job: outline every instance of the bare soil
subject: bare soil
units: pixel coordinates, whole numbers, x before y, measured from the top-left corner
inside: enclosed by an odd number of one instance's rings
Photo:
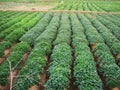
[[[38,86],[35,85],[30,88],[27,90],[38,90]],[[41,90],[41,89],[40,88],[40,90]]]
[[[0,59],[0,66],[6,58],[10,55],[10,53],[16,44],[13,44],[11,48],[5,50],[4,52],[4,56],[1,58]]]
[[[15,70],[11,72],[12,74],[13,79],[12,77],[13,80],[12,83],[13,83],[17,80],[17,76],[22,67],[24,67],[25,63],[26,59],[27,60],[29,53],[30,52],[28,52],[24,54],[23,59],[24,59],[23,66],[19,68],[17,69],[19,70]],[[3,57],[7,57],[2,59],[4,60],[5,59],[9,56],[9,55],[12,50],[12,48],[17,44],[13,44],[11,48],[6,50],[5,51],[5,56]],[[9,84],[5,86],[0,86],[0,90],[9,90],[10,89],[10,85]],[[33,87],[29,90],[39,90],[37,89],[36,89],[35,85],[34,87]],[[11,75],[9,75],[8,79],[9,83],[11,79]],[[2,63],[2,62],[1,61],[1,63]]]
[[[118,87],[111,89],[113,90],[120,90],[120,88],[116,88]]]
[[[118,54],[114,57],[116,57],[117,60],[120,56],[120,54]]]
[[[7,85],[5,86],[0,86],[0,90],[9,90],[9,86]]]
[[[79,13],[86,14],[84,13],[95,14],[93,13],[102,14],[120,14],[120,12],[101,12],[85,11],[69,10],[48,10],[53,8],[56,6],[52,5],[39,5],[28,3],[16,3],[18,4],[11,2],[13,3],[7,2],[8,3],[4,2],[2,3],[0,3],[0,11],[34,11],[49,12],[65,12],[69,13],[73,12],[75,13]],[[45,68],[45,73],[41,75],[40,74],[41,81],[39,86],[35,85],[28,89],[31,90],[44,90],[44,83],[48,80],[49,76],[48,78],[47,73],[48,66],[50,62],[50,58],[48,57],[45,58],[48,60],[48,63],[46,67]],[[14,45],[9,49],[5,50],[5,55],[4,57],[6,58],[0,58],[0,64],[8,57],[12,49],[15,45]],[[70,78],[72,79],[69,81],[71,81],[70,85],[71,85],[69,89],[72,90],[76,90],[79,88],[72,86],[74,81],[74,78]],[[9,90],[8,87],[9,86],[0,86],[0,90]],[[24,55],[24,59],[27,60],[29,53],[27,53]],[[103,82],[105,82],[105,78],[99,74],[99,75],[101,78]],[[15,76],[17,76],[18,72],[19,71],[14,71],[13,74]],[[91,48],[93,50],[95,46],[96,45],[92,45]],[[111,89],[114,90],[120,90],[119,88],[113,88],[115,89]],[[105,86],[104,90],[108,90]],[[23,66],[23,68],[25,64],[24,62]],[[72,66],[71,66],[72,68],[74,67]],[[74,73],[72,72],[71,72],[72,74]],[[95,16],[94,18],[96,18]]]
[[[22,3],[8,2],[4,2],[0,3],[0,11],[35,11],[46,10],[54,8],[55,7],[54,3],[53,5],[46,5],[48,4],[44,5],[37,4],[31,3]]]
[[[44,83],[48,80],[47,73],[48,66],[50,62],[50,58],[51,57],[47,56],[45,57],[48,63],[48,64],[45,68],[45,74],[44,72],[41,76],[40,74],[41,81],[39,86],[35,85],[28,89],[29,90],[44,90]],[[70,85],[71,85],[69,89],[70,90],[78,90],[78,88],[74,86],[73,85],[74,80],[72,77],[71,80],[69,81],[71,81]],[[0,86],[0,90],[9,90],[9,85],[5,86]],[[23,57],[25,61],[26,61],[28,57],[29,53],[28,51],[27,53],[25,53]],[[98,73],[99,75],[102,80],[105,86],[105,77],[104,77],[100,74],[99,73],[98,71]],[[13,72],[12,73],[13,76],[17,76],[19,71],[20,70],[16,70]],[[6,50],[6,54],[7,56],[10,52],[10,49]],[[91,51],[95,46],[96,45],[91,45]],[[120,89],[116,87],[117,88],[110,89],[113,90],[120,90]],[[106,87],[104,87],[104,90],[110,90]],[[16,78],[14,78],[13,81],[14,83],[16,80]],[[75,59],[74,55],[73,57],[73,61]],[[8,77],[8,80],[10,80],[10,77]],[[13,48],[15,44],[11,47],[12,48]],[[24,61],[23,67],[25,64],[25,63]],[[96,65],[96,70],[98,68]],[[72,67],[73,69],[73,66]]]
[[[51,10],[57,5],[55,3],[51,4],[45,4],[41,5],[43,4],[28,3],[22,3],[8,2],[0,2],[0,11],[28,11],[32,12],[36,11],[45,12],[54,12],[52,13],[59,12],[63,12],[72,13],[70,12],[79,13],[86,14],[87,13],[91,14],[91,15],[96,13],[97,14],[119,14],[120,16],[120,12],[103,12],[89,11],[85,11],[71,10]]]

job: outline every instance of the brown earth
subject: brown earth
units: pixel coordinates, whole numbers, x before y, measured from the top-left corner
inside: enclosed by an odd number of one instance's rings
[[[113,90],[120,90],[120,88],[116,88],[118,87],[111,89]]]
[[[72,11],[66,10],[47,10],[53,8],[56,6],[48,5],[36,5],[32,4],[32,5],[28,3],[21,4],[17,5],[15,5],[15,3],[10,4],[14,6],[10,6],[9,8],[4,8],[4,6],[9,4],[11,3],[0,3],[0,11],[35,11],[50,12],[64,12],[71,13],[69,12],[79,13],[83,13],[83,14],[87,13],[94,14],[94,13],[101,14],[120,14],[120,13],[111,12],[107,13],[109,12],[96,12],[88,11],[84,11],[70,10]],[[46,77],[46,71],[48,67],[48,65],[45,69],[45,73],[42,75],[40,75],[41,79],[42,82],[41,82],[39,86],[37,86],[35,85],[28,89],[31,90],[44,90],[44,86],[43,86],[47,78],[46,79],[47,75]],[[5,55],[6,57],[11,53],[9,52],[13,49],[9,49],[5,51]],[[0,90],[8,90],[8,86],[3,87],[1,86],[0,85]],[[25,60],[26,60],[29,54],[30,53],[26,53],[24,56]],[[18,72],[17,71],[13,73],[14,75],[15,76],[16,76]],[[119,88],[113,88],[115,89],[111,89],[114,90],[120,90]],[[92,45],[92,49],[93,49],[95,45]],[[48,57],[46,57],[48,61],[49,63]],[[24,63],[23,67],[25,65]],[[4,60],[3,57],[2,59]]]
[[[42,5],[40,6],[34,6],[30,7],[24,6],[18,6],[11,8],[7,9],[7,10],[12,11],[34,11],[47,10],[52,8],[52,6]],[[6,10],[5,10],[5,11],[6,11]]]
[[[33,11],[32,12],[36,11],[47,12],[54,12],[52,13],[59,12],[63,12],[72,13],[70,12],[79,13],[86,14],[87,13],[91,14],[91,15],[96,13],[97,14],[119,14],[120,16],[120,12],[103,12],[89,11],[85,11],[71,10],[51,10],[57,5],[55,3],[49,4],[41,4],[27,3],[22,3],[8,2],[3,2],[1,3],[0,4],[0,11],[31,11],[29,12]]]
[[[0,66],[6,58],[10,55],[10,53],[16,44],[17,43],[14,43],[11,48],[5,50],[4,52],[4,56],[0,58]]]
[[[1,3],[0,4],[0,11],[35,11],[46,10],[54,8],[56,6],[54,4],[52,5],[53,4],[47,5],[48,4],[44,5],[37,4],[31,3],[21,3],[7,2],[3,2]]]
[[[48,64],[46,68],[45,66],[45,73],[41,75],[40,75],[42,83],[41,81],[39,86],[35,85],[28,89],[29,90],[44,90],[44,84],[47,79],[46,72],[47,68],[48,70]],[[9,86],[0,86],[0,90],[9,90]],[[26,60],[27,60],[29,53],[28,51],[27,53],[25,53],[23,58]],[[68,89],[71,90],[78,90],[78,89],[72,86]],[[17,70],[12,73],[14,75],[12,76],[17,76],[18,72]],[[50,63],[50,59],[49,61],[50,58],[47,56],[45,57],[48,62]],[[120,90],[120,89],[116,87],[117,88],[110,89],[113,90]],[[105,78],[99,75],[104,82],[104,80]],[[6,55],[11,51],[7,50],[6,53]],[[104,88],[104,90],[110,90],[108,88]],[[93,49],[95,45],[92,45],[92,47]],[[10,80],[10,77],[8,77],[8,80]],[[15,78],[13,82],[16,80]],[[74,79],[70,79],[72,80]],[[13,46],[14,46],[14,45],[13,44]],[[73,81],[71,81],[71,82],[72,82]],[[71,84],[70,83],[70,85],[71,85]]]
[[[20,70],[21,70],[21,66],[20,68],[17,69],[19,70],[16,70],[12,71],[10,75],[9,74],[8,78],[9,84],[10,82],[12,78],[12,84],[17,80],[17,76]],[[5,56],[3,57],[6,57],[2,59],[4,60],[9,56],[11,51],[12,51],[12,48],[17,44],[13,44],[11,48],[6,50],[5,51]],[[27,60],[29,53],[30,52],[26,52],[23,57],[24,60],[22,68],[24,66],[26,62],[25,61]],[[0,90],[9,90],[10,89],[10,85],[8,84],[9,85],[4,86],[0,86]],[[33,87],[29,90],[39,90],[35,88],[37,87]],[[2,63],[2,62],[1,61],[1,63]]]

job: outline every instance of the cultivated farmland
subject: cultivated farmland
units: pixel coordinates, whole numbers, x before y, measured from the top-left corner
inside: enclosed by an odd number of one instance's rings
[[[59,1],[55,1],[57,6],[50,10],[46,11],[18,11],[0,11],[0,90],[120,90],[120,13],[119,15],[120,10],[119,1],[80,1],[74,0],[76,1],[70,0],[71,1],[66,0],[63,2]],[[108,7],[106,6],[108,2],[113,3]],[[68,3],[72,1],[74,3]],[[111,10],[110,7],[114,7]]]

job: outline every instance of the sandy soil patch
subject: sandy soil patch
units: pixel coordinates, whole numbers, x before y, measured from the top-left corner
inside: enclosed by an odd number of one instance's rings
[[[5,11],[34,11],[47,10],[51,9],[55,7],[56,6],[51,4],[49,5],[43,5],[32,3],[16,3],[12,2],[8,3],[8,2],[3,3],[4,2],[0,3],[0,10]]]

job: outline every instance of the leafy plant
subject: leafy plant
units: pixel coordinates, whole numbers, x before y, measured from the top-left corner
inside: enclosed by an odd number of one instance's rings
[[[98,56],[98,61],[100,61],[99,66],[99,72],[105,76],[107,85],[109,88],[119,87],[120,86],[119,82],[120,84],[120,79],[119,81],[120,77],[120,71],[118,65],[116,65],[114,58],[110,52],[109,48],[103,43],[102,44],[98,44],[96,45],[94,51],[93,49],[94,53],[94,54],[97,58]]]
[[[72,43],[75,50],[74,49],[75,53],[74,69],[74,76],[76,80],[74,84],[77,86],[78,86],[79,89],[84,90],[98,90],[96,89],[102,90],[102,83],[99,77],[98,76],[95,65],[94,60],[94,59],[91,52],[90,53],[90,48],[88,46],[88,42],[86,38],[85,34],[89,34],[87,38],[89,38],[89,40],[91,36],[89,35],[92,33],[92,29],[96,34],[96,32],[92,26],[89,25],[91,25],[89,21],[84,17],[86,22],[87,22],[87,24],[86,26],[88,27],[90,26],[92,28],[85,28],[88,30],[84,30],[81,23],[79,21],[75,14],[71,14],[70,18],[72,23],[72,30],[73,32]],[[84,39],[84,41],[80,40],[81,41],[77,41],[78,38],[83,39]],[[78,29],[77,27],[81,28],[83,30]],[[84,20],[81,15],[82,20],[84,21]],[[85,26],[86,23],[84,22],[83,22]],[[93,37],[95,37],[94,35],[91,39],[93,39]],[[92,44],[92,43],[90,40],[89,42]],[[96,43],[96,42],[97,41],[93,42]]]
[[[85,33],[88,40],[90,44],[91,45],[95,45],[97,43],[103,43],[104,41],[102,37],[101,37],[97,31],[92,25],[92,24],[84,15],[78,14],[78,18],[82,21],[81,22],[83,25],[85,29]],[[88,15],[87,13],[86,15]]]
[[[62,43],[57,45],[56,45],[51,56],[51,59],[52,61],[49,67],[48,71],[50,76],[48,81],[46,82],[45,87],[46,90],[61,90],[68,89],[69,84],[70,80],[69,82],[70,74],[71,70],[70,72],[70,66],[72,62],[71,58],[72,60],[71,54],[71,50],[70,46],[66,43]]]
[[[4,50],[10,48],[12,44],[8,41],[2,41],[4,42],[0,42],[0,57],[4,56]]]
[[[7,79],[11,71],[10,70],[11,67],[12,71],[15,70],[20,66],[21,66],[21,60],[22,62],[21,58],[23,57],[24,53],[26,53],[29,49],[30,48],[28,44],[24,42],[20,42],[22,43],[18,43],[13,49],[10,55],[7,59],[7,60],[3,62],[3,63],[0,67],[0,85],[4,85],[8,84],[8,79]]]
[[[114,43],[111,48],[111,50],[113,53],[114,54],[120,54],[120,43]]]
[[[77,46],[73,46],[75,47],[76,58],[74,64],[74,77],[76,78],[75,85],[76,85],[81,89],[85,90],[87,88],[89,90],[93,89],[97,89],[102,90],[102,83],[99,77],[98,76],[95,65],[93,57],[86,43],[82,43],[80,42]]]
[[[68,16],[66,13],[63,13],[61,18],[60,27],[58,31],[58,34],[56,40],[52,43],[55,45],[66,42],[66,43],[70,44],[70,34],[71,36],[70,22]]]
[[[16,69],[17,67],[19,67],[19,66],[15,67],[18,64],[18,62],[20,62],[19,65],[22,65],[20,64],[22,62],[23,59],[22,58],[25,53],[29,51],[30,47],[26,42],[22,42],[17,44],[13,49],[9,57],[6,59],[11,62],[11,66],[12,68]],[[22,59],[22,60],[21,60]],[[15,67],[15,68],[14,67]]]
[[[25,34],[20,38],[20,41],[24,41],[29,43],[30,45],[34,45],[35,40],[39,37],[40,34],[44,31],[46,27],[49,23],[53,15],[52,13],[47,13],[36,25],[35,27],[34,27]],[[43,16],[43,14],[40,15]]]
[[[47,60],[46,56],[50,54],[51,53],[51,49],[52,45],[51,44],[55,37],[54,37],[56,34],[57,28],[59,25],[59,23],[58,23],[60,19],[59,15],[60,17],[60,15],[61,14],[58,13],[54,14],[54,15],[50,23],[46,29],[37,40],[35,43],[35,45],[29,56],[25,67],[20,71],[19,76],[17,82],[15,82],[14,89],[15,90],[21,89],[25,90],[32,86],[32,85],[39,84],[39,83],[41,79],[39,76],[39,74],[43,74],[44,72],[44,67],[46,66]],[[47,17],[46,16],[46,19],[44,18],[46,21]],[[52,15],[50,13],[48,15]],[[49,21],[48,19],[47,23]],[[50,20],[50,16],[49,17]],[[24,77],[21,77],[22,76]],[[23,82],[25,83],[22,83]]]

